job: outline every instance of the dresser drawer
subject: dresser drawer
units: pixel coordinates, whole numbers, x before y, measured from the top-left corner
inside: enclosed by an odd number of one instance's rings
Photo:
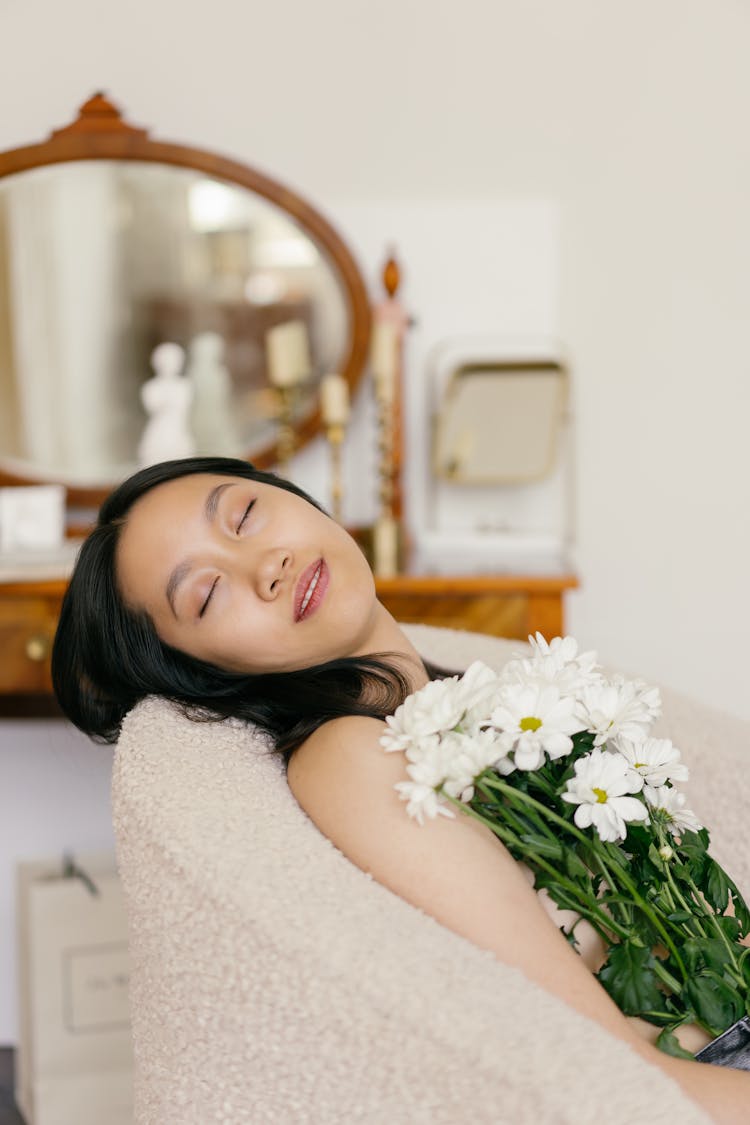
[[[50,655],[60,607],[59,599],[52,597],[32,596],[5,598],[0,589],[0,694],[42,694],[51,692]]]

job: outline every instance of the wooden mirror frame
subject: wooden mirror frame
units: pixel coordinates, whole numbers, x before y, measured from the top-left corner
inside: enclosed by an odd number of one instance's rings
[[[199,171],[255,192],[289,214],[298,225],[308,232],[336,269],[349,307],[350,344],[341,369],[352,393],[364,368],[368,352],[371,325],[370,302],[362,276],[347,246],[326,219],[301,197],[278,182],[251,167],[207,150],[149,139],[148,130],[128,124],[114,104],[101,93],[97,93],[80,108],[78,118],[68,126],[53,131],[46,141],[0,153],[0,178],[43,166],[82,160],[129,160],[173,165]],[[100,504],[113,486],[85,487],[71,485],[67,488],[68,504],[87,506]],[[298,446],[306,443],[321,431],[321,410],[316,406],[295,428]],[[269,468],[279,461],[276,443],[272,443],[253,457],[253,463],[260,468]],[[5,471],[0,461],[0,485],[42,483],[38,480]]]

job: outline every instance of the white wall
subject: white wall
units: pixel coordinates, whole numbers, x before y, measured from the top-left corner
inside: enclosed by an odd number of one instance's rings
[[[57,857],[62,861],[63,851],[74,854],[113,848],[109,803],[109,789],[112,749],[92,744],[74,729],[61,723],[41,721],[6,721],[0,725],[0,849],[0,1044],[15,1042],[17,1024],[15,879],[17,862],[26,859]]]
[[[593,0],[464,0],[461,4],[438,0],[325,0],[280,4],[216,0],[210,6],[136,0],[117,8],[90,0],[53,5],[31,0],[0,0],[0,149],[28,142],[70,119],[78,105],[98,87],[107,90],[135,122],[151,126],[163,138],[203,145],[253,163],[306,194],[342,229],[373,284],[383,249],[395,236],[402,244],[408,305],[420,323],[410,344],[409,402],[419,401],[422,358],[436,335],[485,328],[514,328],[529,315],[541,330],[559,331],[572,361],[578,436],[577,564],[582,587],[569,601],[569,629],[608,659],[750,718],[744,651],[748,530],[750,378],[746,323],[750,300],[750,138],[745,119],[750,97],[750,8],[740,0],[636,0],[625,6]],[[108,842],[105,751],[84,748],[55,724],[0,724],[0,782],[4,805],[0,846],[0,1041],[14,1039],[9,926],[11,862],[19,855]],[[477,220],[475,203],[506,219],[517,202],[544,201],[555,220],[541,244],[500,238],[472,251],[454,223]],[[405,219],[428,206],[444,218],[445,238],[425,239]],[[513,307],[507,293],[533,253],[534,298]],[[412,409],[410,479],[424,464],[424,418]],[[325,479],[321,461],[309,473]]]

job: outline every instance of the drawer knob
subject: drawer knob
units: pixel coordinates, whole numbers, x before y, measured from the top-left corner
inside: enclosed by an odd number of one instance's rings
[[[33,662],[39,663],[44,661],[48,655],[50,650],[50,642],[49,637],[43,634],[38,634],[29,638],[25,646],[26,657]]]

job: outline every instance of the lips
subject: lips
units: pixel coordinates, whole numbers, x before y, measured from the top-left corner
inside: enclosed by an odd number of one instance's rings
[[[329,571],[324,559],[319,558],[307,567],[302,573],[296,584],[294,598],[294,617],[296,623],[309,617],[316,611],[323,599],[329,580]]]

